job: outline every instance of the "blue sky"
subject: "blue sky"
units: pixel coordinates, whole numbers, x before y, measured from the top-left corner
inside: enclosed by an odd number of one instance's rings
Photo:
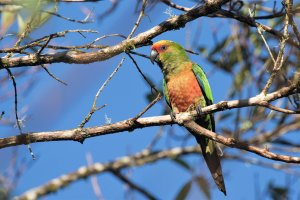
[[[106,61],[83,65],[57,63],[50,66],[48,70],[69,84],[65,86],[55,81],[44,72],[34,73],[35,84],[29,93],[19,97],[19,108],[28,107],[25,131],[47,131],[76,128],[88,112],[98,89],[118,64],[122,57],[126,57],[124,64],[101,94],[97,105],[108,104],[107,107],[97,112],[86,126],[98,126],[104,124],[106,116],[115,122],[134,116],[142,110],[148,103],[145,97],[151,90],[139,74],[130,60],[124,53]],[[81,166],[86,165],[86,154],[91,152],[94,162],[108,162],[120,157],[140,151],[147,146],[160,127],[154,127],[138,130],[88,139],[82,144],[74,142],[52,142],[31,144],[38,160],[30,161],[30,157],[25,146],[18,147],[19,157],[24,158],[30,162],[30,166],[21,177],[14,194],[18,195],[29,189],[45,183],[50,180],[59,176],[76,170]],[[255,199],[258,191],[254,188],[258,187],[262,196],[265,192],[266,183],[270,181],[280,186],[285,186],[288,177],[285,173],[239,162],[224,160],[223,165],[228,196],[227,198],[215,188],[213,192],[213,199]],[[52,33],[68,29],[93,29],[99,31],[99,34],[86,34],[87,39],[75,33],[71,34],[64,38],[53,40],[53,44],[85,44],[104,34],[117,33],[128,35],[138,15],[133,15],[134,6],[123,1],[116,12],[101,23],[96,19],[95,23],[82,25],[65,21],[54,17],[41,28],[32,34],[33,39]],[[173,199],[181,186],[192,176],[169,159],[141,167],[130,169],[131,178],[162,199]],[[189,24],[183,29],[167,32],[153,39],[154,42],[163,39],[173,40],[187,47],[189,37],[193,38],[197,27],[201,26],[198,44],[211,48],[213,39],[210,31],[216,28],[223,33],[217,36],[222,37],[230,32],[230,28],[225,20],[202,18]],[[58,192],[47,196],[43,199],[95,199],[89,179],[81,180]],[[108,173],[97,176],[103,195],[107,199],[124,199],[124,185]],[[88,3],[84,4],[61,4],[59,13],[70,18],[82,19],[86,16],[80,10],[84,7],[97,10],[105,10],[109,7],[109,2],[101,2],[97,4]],[[230,85],[230,76],[220,71],[212,73],[209,78],[216,102],[227,99],[227,89]],[[144,31],[148,29],[169,17],[165,12],[166,6],[159,4],[144,17],[136,33]],[[134,56],[143,72],[153,80],[157,87],[161,87],[162,76],[160,70],[148,60]],[[193,166],[200,166],[196,173],[209,173],[201,157],[193,155],[185,158]],[[201,65],[209,73],[212,67],[203,56],[190,55],[191,59]],[[160,115],[165,106],[162,100],[144,115],[151,116]],[[13,108],[13,98],[1,105],[0,109],[10,113]],[[5,136],[17,134],[17,130],[6,127],[0,127],[1,133]],[[9,159],[11,148],[0,151],[1,160]],[[166,132],[162,141],[158,143],[156,149],[166,149]],[[100,44],[114,44],[120,41],[119,37],[105,40]],[[187,199],[197,199],[199,194],[195,186]],[[151,47],[144,47],[137,50],[137,51],[148,55]],[[185,135],[186,131],[178,127],[173,127],[178,135]],[[290,185],[293,191],[297,191],[298,179]],[[226,153],[240,154],[242,152],[225,149]],[[230,125],[220,122],[216,130]],[[247,157],[258,158],[255,154],[248,154]],[[194,145],[194,140],[190,139],[187,144]],[[177,142],[172,142],[170,146],[179,146]],[[0,162],[1,168],[5,168],[5,162]],[[140,195],[136,194],[137,199],[143,199]],[[21,86],[24,81],[17,80]],[[207,176],[212,184],[211,176]],[[165,127],[165,133],[170,127]]]

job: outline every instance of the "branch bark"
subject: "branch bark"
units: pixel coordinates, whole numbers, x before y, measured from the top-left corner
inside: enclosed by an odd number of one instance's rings
[[[25,134],[0,139],[0,149],[3,148],[24,144],[40,142],[47,142],[51,141],[70,140],[77,141],[82,143],[87,138],[103,135],[117,133],[127,131],[132,131],[136,129],[154,126],[176,124],[174,123],[182,124],[195,118],[197,115],[196,111],[191,112],[181,113],[176,115],[177,122],[172,121],[171,117],[168,115],[151,117],[141,118],[134,120],[134,118],[126,120],[112,124],[95,127],[85,128],[81,128],[66,130],[46,132],[27,133]],[[282,88],[272,93],[265,95],[267,96],[260,95],[247,99],[240,100],[224,101],[206,107],[202,109],[203,114],[207,114],[211,113],[235,108],[239,108],[253,106],[261,106],[266,107],[266,102],[270,102],[283,97],[299,92],[299,88],[300,88],[298,84],[291,84],[290,86]],[[231,148],[232,147],[238,148],[246,150],[245,148],[241,148],[240,144],[230,144]],[[231,138],[225,138],[229,140]],[[213,134],[210,136],[213,137]]]
[[[184,122],[182,125],[187,128],[190,132],[200,135],[203,135],[215,141],[225,145],[229,147],[232,147],[248,151],[256,154],[263,157],[273,160],[280,161],[288,163],[300,163],[300,157],[296,157],[277,154],[271,152],[266,148],[261,148],[247,144],[246,142],[241,142],[233,138],[227,138],[223,136],[217,134],[198,125],[196,122],[192,121],[187,121],[189,122]]]
[[[57,52],[58,53],[40,55],[32,54],[27,55],[13,58],[2,58],[0,70],[5,67],[7,68],[11,68],[27,66],[33,66],[37,65],[54,63],[58,63],[62,62],[72,64],[84,64],[96,62],[106,60],[115,56],[123,52],[131,50],[137,47],[144,46],[149,44],[153,38],[165,32],[170,30],[179,29],[185,26],[185,24],[198,18],[204,16],[208,15],[215,12],[219,10],[223,4],[229,2],[229,0],[217,0],[208,2],[199,7],[193,9],[188,12],[178,16],[173,17],[146,31],[142,33],[131,39],[125,40],[113,46],[107,47],[96,52],[69,51]]]

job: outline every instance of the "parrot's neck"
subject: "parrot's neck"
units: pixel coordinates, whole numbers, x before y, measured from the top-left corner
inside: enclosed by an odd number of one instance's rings
[[[164,77],[164,79],[168,82],[169,79],[173,77],[171,76],[175,76],[177,75],[183,71],[190,69],[192,69],[192,63],[190,61],[182,62],[176,62],[172,61],[174,62],[165,62],[162,66],[161,64],[161,69],[163,73]]]

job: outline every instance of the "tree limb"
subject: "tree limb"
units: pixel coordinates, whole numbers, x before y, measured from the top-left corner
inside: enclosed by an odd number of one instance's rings
[[[296,157],[277,154],[274,153],[265,148],[261,148],[247,144],[246,142],[241,142],[233,138],[227,138],[223,136],[217,134],[198,125],[196,122],[192,121],[187,121],[189,122],[184,122],[182,125],[188,129],[188,130],[194,134],[203,135],[215,141],[225,145],[229,147],[232,147],[245,150],[249,152],[251,152],[263,157],[273,160],[280,161],[288,163],[300,163],[300,157]]]
[[[29,133],[21,135],[4,138],[0,138],[0,149],[12,146],[31,143],[42,142],[54,141],[69,140],[77,141],[82,143],[87,138],[103,135],[117,133],[125,131],[132,131],[139,128],[143,128],[153,126],[176,124],[175,123],[168,114],[163,116],[158,116],[152,117],[140,118],[135,121],[129,119],[112,124],[94,127],[79,129],[74,129],[57,131],[43,132]],[[220,111],[229,109],[246,107],[253,106],[261,106],[265,107],[265,102],[269,102],[299,92],[299,85],[295,84],[291,84],[290,86],[282,88],[276,91],[265,96],[260,95],[248,99],[227,101],[223,101],[203,108],[202,110],[203,114],[207,114]],[[190,120],[197,116],[196,110],[192,112],[181,113],[176,115],[177,123],[181,124],[186,121]],[[230,146],[237,148],[240,148],[240,146],[234,144]]]
[[[229,2],[229,0],[217,0],[206,3],[199,7],[193,9],[188,12],[178,16],[173,17],[146,31],[142,33],[131,39],[124,40],[116,45],[105,48],[95,52],[69,51],[58,52],[51,54],[46,54],[37,56],[34,54],[12,58],[2,58],[1,62],[3,66],[0,70],[4,67],[9,68],[28,66],[32,66],[44,64],[66,62],[64,63],[84,64],[106,60],[115,56],[127,50],[131,50],[137,47],[144,46],[148,44],[155,37],[165,32],[170,30],[179,29],[185,26],[185,24],[198,18],[215,12],[219,10],[223,4]]]

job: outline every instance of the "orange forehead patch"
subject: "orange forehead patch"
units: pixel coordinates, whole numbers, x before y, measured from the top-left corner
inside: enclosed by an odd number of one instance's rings
[[[161,44],[159,43],[155,43],[153,44],[151,49],[154,50],[159,50],[161,46]]]
[[[165,41],[161,41],[154,43],[151,48],[152,50],[156,50],[159,54],[162,50],[161,49],[161,46],[168,46],[168,43]]]

